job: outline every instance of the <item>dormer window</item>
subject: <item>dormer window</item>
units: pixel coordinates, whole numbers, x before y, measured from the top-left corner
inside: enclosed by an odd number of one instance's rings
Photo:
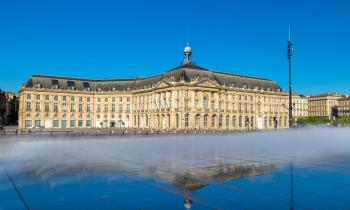
[[[90,88],[90,86],[89,82],[83,82],[83,86],[84,90],[88,91],[92,90]]]
[[[74,81],[67,81],[67,85],[69,90],[75,90],[75,85]]]
[[[52,80],[52,88],[55,89],[59,89],[59,81],[57,80]]]
[[[33,86],[37,88],[42,88],[42,85],[39,83],[37,83]]]

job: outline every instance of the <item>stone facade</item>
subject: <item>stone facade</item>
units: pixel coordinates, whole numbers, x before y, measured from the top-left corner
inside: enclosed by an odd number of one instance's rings
[[[293,113],[293,117],[296,118],[304,117],[308,117],[308,112],[309,114],[308,107],[308,99],[307,97],[300,94],[294,94],[292,95]]]
[[[339,117],[350,117],[350,97],[347,95],[346,97],[339,99],[338,108],[338,113]]]
[[[278,128],[288,128],[288,95],[274,82],[270,80],[226,73],[211,71],[191,63],[191,49],[188,45],[185,49],[185,63],[163,74],[145,78],[106,80],[95,80],[37,75],[33,75],[20,89],[19,120],[19,128],[24,129],[43,127],[48,128],[128,128],[160,130],[236,130],[259,129],[273,129],[276,124]]]
[[[323,94],[319,95],[311,96],[308,97],[309,111],[309,116],[314,117],[330,117],[334,116],[335,113],[339,104],[339,98],[340,100],[343,96],[343,95],[335,93],[331,93],[327,94]]]

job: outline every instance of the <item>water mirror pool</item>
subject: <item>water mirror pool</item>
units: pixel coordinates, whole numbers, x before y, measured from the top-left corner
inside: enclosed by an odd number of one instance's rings
[[[24,138],[0,139],[0,170],[0,209],[208,209],[349,209],[350,177],[349,157],[347,153],[350,144],[348,139],[349,129],[310,129],[298,131],[284,131],[273,133],[260,133],[204,136],[148,137],[126,137],[122,139],[109,138],[99,139],[76,138],[72,139],[52,138],[48,139],[40,137],[28,139]],[[328,140],[333,136],[331,143],[324,143]]]

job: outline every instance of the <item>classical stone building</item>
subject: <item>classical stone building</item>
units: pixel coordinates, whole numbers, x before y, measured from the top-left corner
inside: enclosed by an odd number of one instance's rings
[[[336,116],[337,114],[337,108],[339,103],[339,99],[343,98],[344,96],[340,94],[334,93],[330,93],[326,94],[322,94],[320,95],[310,96],[308,97],[309,111],[309,116],[313,117],[317,116],[318,117],[329,117]]]
[[[350,117],[350,98],[348,95],[338,100],[338,113],[339,117]]]
[[[308,117],[308,99],[306,96],[299,94],[294,94],[292,95],[293,113],[293,117],[296,118],[304,117]]]
[[[286,128],[288,124],[288,96],[275,82],[271,80],[212,71],[191,63],[192,49],[187,45],[184,50],[185,59],[183,64],[160,75],[144,78],[101,80],[35,75],[30,78],[26,84],[21,87],[20,91],[19,128],[24,129],[41,127],[48,128],[103,128],[110,127],[121,128],[187,130],[235,130],[258,129],[273,129],[275,124],[280,128]]]

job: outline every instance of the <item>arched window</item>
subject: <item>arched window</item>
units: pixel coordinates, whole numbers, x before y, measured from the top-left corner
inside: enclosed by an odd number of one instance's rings
[[[168,119],[168,128],[170,128],[170,125],[171,121],[170,114],[167,115]]]
[[[180,115],[176,114],[176,128],[179,128],[179,116]]]
[[[157,126],[160,127],[160,117],[161,116],[157,115]]]
[[[222,117],[223,119],[222,115],[219,115],[219,127],[222,127],[222,122],[223,120]]]
[[[249,128],[249,117],[245,117],[245,128]]]
[[[195,118],[195,124],[196,128],[199,128],[200,124],[200,116],[198,113]]]
[[[216,116],[217,115],[213,115],[212,118],[211,123],[211,127],[214,128],[215,128],[215,125],[216,121],[215,123],[216,119],[215,120]]]
[[[189,114],[186,114],[185,117],[185,127],[188,127],[189,125]]]
[[[137,122],[138,120],[137,124],[139,128],[140,126],[140,117],[139,114],[137,120],[138,118]]]
[[[208,115],[206,115],[208,114],[204,115],[204,127],[208,127]]]
[[[284,124],[286,128],[287,126],[287,117],[284,118]]]
[[[226,117],[226,128],[228,128],[229,127],[229,123],[230,117],[228,114]]]
[[[232,116],[232,127],[235,127],[236,125],[236,116]]]

